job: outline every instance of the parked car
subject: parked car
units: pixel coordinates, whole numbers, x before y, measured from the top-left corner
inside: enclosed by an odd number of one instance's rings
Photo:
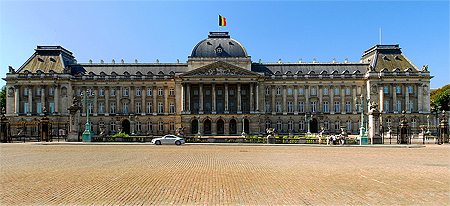
[[[167,144],[173,144],[178,145],[185,144],[185,142],[184,138],[173,135],[166,135],[160,138],[155,138],[150,142],[156,145]]]

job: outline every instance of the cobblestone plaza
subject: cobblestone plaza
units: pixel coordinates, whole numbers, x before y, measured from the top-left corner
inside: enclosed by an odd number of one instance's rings
[[[294,145],[290,146],[220,145],[155,146],[146,144],[138,145],[76,145],[60,144],[48,145],[28,143],[1,144],[0,205],[179,205],[342,205],[368,204],[377,205],[450,205],[449,145],[429,145],[420,148],[378,147],[304,146]]]

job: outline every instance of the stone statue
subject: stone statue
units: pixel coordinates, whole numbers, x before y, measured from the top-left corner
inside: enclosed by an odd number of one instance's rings
[[[105,130],[102,126],[100,129],[100,133],[99,136],[101,137],[105,136]]]
[[[14,74],[15,74],[15,71],[13,67],[11,66],[9,66],[9,73]]]
[[[428,63],[427,65],[423,65],[422,69],[420,70],[423,72],[429,71],[428,70]]]
[[[272,138],[276,135],[274,133],[275,129],[273,128],[270,128],[266,129],[266,131],[267,135],[268,134],[267,138]]]
[[[370,104],[370,109],[373,110],[378,110],[378,103],[374,101],[373,100]]]
[[[184,135],[184,131],[185,127],[179,127],[181,128],[177,128],[176,131],[176,135],[179,136],[183,136]]]
[[[375,70],[373,66],[371,65],[369,65],[368,71],[371,72],[375,72]]]

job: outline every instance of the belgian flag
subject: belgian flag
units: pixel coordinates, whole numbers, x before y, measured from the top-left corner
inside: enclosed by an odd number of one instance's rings
[[[226,18],[221,16],[220,14],[219,16],[219,26],[226,26]]]

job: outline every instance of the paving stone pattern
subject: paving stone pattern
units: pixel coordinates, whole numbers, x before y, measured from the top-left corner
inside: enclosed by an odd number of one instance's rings
[[[424,148],[375,148],[353,147],[258,146],[244,145],[239,146],[209,145],[160,146],[148,145],[44,145],[20,143],[16,144],[1,144],[0,205],[7,205],[237,205],[370,205],[450,205],[450,187],[450,146],[431,145]]]

